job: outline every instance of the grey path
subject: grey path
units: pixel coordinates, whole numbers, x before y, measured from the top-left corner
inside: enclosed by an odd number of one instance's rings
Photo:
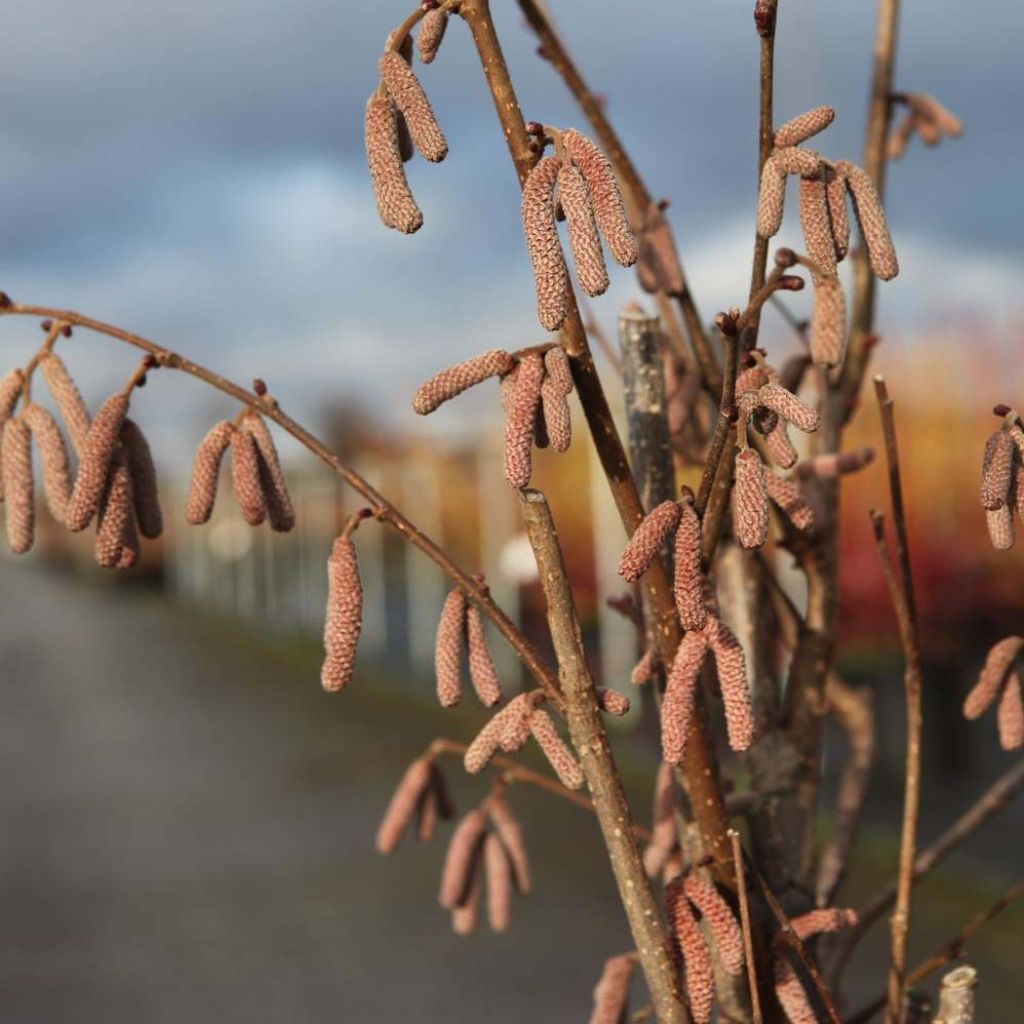
[[[627,943],[590,819],[541,795],[515,793],[538,864],[537,893],[517,906],[512,932],[457,940],[434,902],[442,845],[406,847],[388,861],[372,854],[372,833],[390,785],[410,757],[441,727],[439,712],[384,698],[365,676],[340,698],[322,695],[309,651],[288,658],[196,615],[175,611],[147,592],[78,583],[7,561],[0,566],[0,1016],[3,1022],[218,1022],[577,1021],[586,1019],[589,992],[602,959]],[[480,785],[458,783],[463,808],[480,793]],[[455,730],[469,731],[475,718],[455,719]]]

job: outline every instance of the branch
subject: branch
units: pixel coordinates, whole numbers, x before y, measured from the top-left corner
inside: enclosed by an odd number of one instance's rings
[[[677,980],[668,941],[633,833],[632,817],[605,731],[583,647],[579,622],[553,520],[545,497],[537,490],[522,491],[523,508],[527,534],[536,558],[539,576],[546,598],[548,623],[558,664],[560,683],[565,696],[568,730],[588,784],[619,891],[658,1019],[662,1024],[681,1024],[688,1018],[677,991]]]
[[[744,861],[739,833],[730,829],[730,838],[733,846],[734,860],[737,866],[735,878],[744,945],[744,955],[747,969],[749,994],[751,1006],[752,1024],[762,1024],[762,1017],[754,952],[753,937],[744,871],[741,866]]]

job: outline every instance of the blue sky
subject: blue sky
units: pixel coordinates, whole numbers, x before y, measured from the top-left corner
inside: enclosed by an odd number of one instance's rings
[[[427,223],[412,239],[389,232],[378,223],[363,164],[361,114],[384,38],[411,7],[391,0],[256,0],[168,5],[138,0],[36,0],[5,21],[5,58],[0,64],[0,286],[19,300],[78,308],[152,336],[244,381],[262,374],[290,410],[309,419],[328,402],[357,396],[411,428],[408,397],[419,380],[441,364],[497,344],[517,346],[540,340],[512,173],[463,25],[452,25],[438,61],[421,72],[452,150],[439,168],[417,161],[409,174]],[[1024,7],[1005,0],[974,4],[934,0],[904,5],[897,86],[933,93],[965,118],[965,138],[928,152],[917,143],[893,171],[888,206],[904,273],[882,295],[883,324],[904,340],[933,323],[982,315],[1001,326],[1019,319],[1024,262],[1018,177],[1024,146],[1017,113],[1024,104],[1018,49],[1024,34]],[[551,0],[550,7],[593,87],[609,96],[610,112],[656,194],[669,196],[688,271],[704,315],[741,300],[748,277],[755,192],[756,45],[749,0],[712,4],[681,0],[623,3]],[[828,157],[860,159],[874,5],[782,0],[776,104],[780,120],[824,101],[839,111],[820,148]],[[560,83],[538,58],[513,0],[491,0],[527,117],[569,127],[581,121]],[[183,411],[218,408],[193,388],[167,381],[159,385],[175,396],[152,412],[167,434]],[[68,356],[94,398],[110,388],[117,350],[101,342],[99,362]],[[631,273],[620,271],[598,309],[607,324],[635,290]],[[19,360],[36,338],[27,324],[0,324],[0,340]],[[779,242],[796,237],[789,219]]]

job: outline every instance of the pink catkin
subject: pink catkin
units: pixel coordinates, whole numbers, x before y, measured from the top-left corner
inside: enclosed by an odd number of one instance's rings
[[[893,129],[887,141],[886,156],[891,160],[900,159],[905,154],[907,146],[917,126],[917,118],[913,111],[908,111],[897,123]]]
[[[390,97],[374,93],[368,100],[365,113],[365,144],[370,174],[379,215],[387,226],[408,234],[416,232],[423,225],[423,216],[410,190],[403,165],[398,128],[398,113]]]
[[[666,219],[661,204],[651,201],[645,214],[641,233],[638,242],[638,253],[637,272],[642,287],[649,292],[661,290],[670,295],[680,295],[685,289],[685,281],[673,234]]]
[[[421,21],[420,28],[417,38],[417,47],[422,63],[427,64],[432,63],[438,52],[448,24],[448,10],[441,8],[435,8],[426,12]]]
[[[759,403],[773,410],[790,423],[805,433],[816,431],[821,423],[818,412],[776,382],[769,382],[760,388],[756,394]]]
[[[767,454],[774,465],[787,469],[792,467],[797,462],[798,454],[789,436],[785,421],[779,420],[771,431],[764,435]]]
[[[1013,547],[1015,539],[1015,532],[1012,512],[1008,504],[998,509],[986,511],[986,523],[991,544],[997,550],[1008,550]]]
[[[680,514],[675,537],[674,560],[674,596],[681,624],[685,631],[703,629],[707,621],[707,614],[703,596],[704,589],[701,565],[701,523],[691,502],[685,501],[679,504]]]
[[[478,866],[479,857],[486,830],[486,816],[480,808],[475,808],[466,815],[453,832],[446,854],[439,891],[439,901],[442,907],[452,909],[463,903],[470,891]]]
[[[528,894],[532,887],[532,882],[527,852],[521,827],[504,797],[495,794],[489,801],[488,812],[491,824],[507,853],[511,863],[515,885],[520,894]]]
[[[997,710],[997,719],[1000,742],[1003,749],[1009,751],[1017,749],[1024,745],[1024,703],[1022,699],[1021,677],[1015,669],[1007,677]]]
[[[661,709],[661,735],[664,760],[671,765],[679,765],[684,758],[690,723],[692,716],[696,683],[707,652],[707,638],[704,633],[695,631],[684,634],[670,671]]]
[[[899,269],[897,258],[879,196],[873,182],[867,172],[853,164],[842,162],[835,166],[844,174],[869,259],[872,271],[880,280],[889,280],[897,276]]]
[[[821,933],[833,933],[848,927],[854,926],[857,922],[857,913],[851,909],[843,908],[820,908],[791,919],[790,924],[795,934],[803,941]]]
[[[435,654],[436,689],[440,705],[446,708],[455,706],[462,697],[462,663],[465,644],[466,618],[466,599],[462,590],[454,589],[447,596],[443,606],[436,635]]]
[[[737,377],[735,388],[737,396],[748,392],[755,391],[771,379],[767,369],[762,366],[755,365],[744,370]]]
[[[823,168],[822,160],[820,154],[814,151],[795,147],[781,147],[774,149],[771,158],[778,169],[786,174],[807,178],[815,178],[821,175]]]
[[[802,231],[807,253],[811,260],[817,265],[819,273],[814,276],[830,276],[836,273],[837,261],[836,246],[832,230],[827,202],[826,185],[823,180],[801,178],[799,186],[799,211]]]
[[[194,458],[185,510],[186,519],[190,524],[199,525],[207,522],[212,514],[217,494],[219,473],[223,456],[230,444],[231,437],[236,428],[230,421],[221,421],[210,430],[200,443]]]
[[[648,648],[630,672],[630,680],[633,685],[643,685],[650,681],[658,663],[657,651],[653,648]]]
[[[628,221],[622,196],[612,168],[606,157],[590,139],[573,128],[562,133],[561,140],[572,161],[580,170],[590,194],[595,220],[615,261],[623,267],[633,266],[637,259],[637,243]]]
[[[768,158],[762,170],[759,191],[757,217],[757,234],[764,239],[774,237],[780,230],[784,212],[786,181],[786,175],[772,156]]]
[[[714,978],[711,955],[700,928],[690,908],[688,900],[681,886],[676,888],[665,888],[666,901],[671,897],[670,923],[675,942],[685,964],[686,986],[690,1011],[695,1024],[709,1024],[715,995]]]
[[[529,719],[530,732],[564,786],[570,789],[580,789],[584,782],[584,777],[581,768],[569,749],[558,734],[550,717],[545,711],[537,709]]]
[[[231,468],[233,490],[244,521],[251,526],[261,525],[266,516],[266,506],[260,474],[257,448],[252,434],[243,429],[236,429],[230,434]]]
[[[785,1013],[790,1024],[818,1024],[819,1019],[812,1007],[803,986],[782,951],[777,951],[772,959],[773,981],[776,996]]]
[[[833,108],[823,105],[814,108],[784,123],[776,132],[774,138],[774,146],[779,148],[783,147],[796,146],[824,130],[831,124],[835,116],[835,112]]]
[[[538,316],[543,327],[550,331],[559,330],[568,309],[569,280],[556,226],[554,188],[562,162],[557,157],[549,156],[541,159],[529,174],[524,185],[521,202],[522,223],[535,279]]]
[[[504,933],[509,926],[513,889],[513,875],[510,860],[500,840],[492,833],[488,833],[484,841],[483,854],[487,885],[487,901],[489,922],[492,930],[496,933]]]
[[[379,68],[382,79],[395,105],[405,119],[412,140],[418,151],[430,162],[440,162],[448,153],[447,142],[437,123],[435,115],[419,81],[405,58],[398,52],[389,49],[380,57]]]
[[[67,506],[66,524],[70,530],[77,532],[86,528],[96,514],[105,489],[111,464],[117,446],[120,429],[128,410],[129,392],[119,392],[107,399],[98,411],[93,421],[84,445],[73,490]]]
[[[141,429],[133,420],[127,417],[121,427],[120,438],[131,479],[135,518],[141,535],[149,539],[159,538],[163,530],[163,521],[158,492],[157,475],[149,443]]]
[[[677,843],[677,835],[674,814],[675,800],[671,765],[663,761],[659,765],[656,776],[653,800],[651,838],[643,852],[643,864],[648,877],[655,878],[664,867]]]
[[[654,508],[641,522],[631,537],[620,559],[618,570],[620,575],[629,582],[636,582],[648,569],[660,552],[668,537],[676,528],[680,521],[681,511],[679,504],[674,501],[665,501]]]
[[[528,693],[517,696],[508,706],[502,720],[502,727],[499,737],[499,748],[506,753],[513,753],[519,751],[530,737],[531,721],[536,704],[534,695]]]
[[[466,614],[466,631],[469,675],[475,691],[482,704],[487,707],[491,707],[501,702],[502,694],[497,671],[487,645],[484,622],[479,610],[472,604],[467,603]]]
[[[834,170],[828,176],[826,187],[826,197],[833,237],[835,242],[837,260],[843,260],[848,253],[850,236],[850,226],[847,208],[847,190],[845,173]]]
[[[568,396],[574,389],[574,382],[569,359],[562,345],[555,345],[545,351],[543,358],[546,372],[554,387],[562,394]]]
[[[422,384],[413,397],[412,404],[414,411],[420,415],[428,415],[442,404],[488,378],[508,373],[515,364],[513,357],[505,350],[493,349],[443,370]]]
[[[963,714],[969,720],[976,719],[988,709],[998,694],[1014,664],[1024,648],[1024,637],[1010,636],[1000,640],[990,648],[977,682],[964,701]]]
[[[740,751],[748,749],[753,737],[753,717],[748,686],[744,652],[737,638],[725,623],[718,619],[709,619],[707,630],[708,642],[715,656],[717,672],[725,712],[729,742],[733,750]]]
[[[431,778],[431,760],[425,756],[416,759],[408,766],[390,800],[376,835],[376,849],[383,854],[390,854],[396,849],[413,816],[419,802],[427,791]]]
[[[794,481],[781,478],[773,473],[765,472],[765,485],[769,498],[779,506],[796,529],[805,531],[814,527],[814,515],[812,509],[804,500],[799,487]]]
[[[637,960],[634,955],[627,954],[610,958],[606,961],[600,977],[593,991],[594,1004],[588,1024],[619,1024],[623,1017],[627,1008],[630,987]]]
[[[744,951],[742,930],[735,914],[713,884],[692,873],[686,876],[683,887],[685,895],[700,912],[702,919],[710,931],[723,966],[731,975],[739,975],[742,971],[744,960]]]
[[[962,121],[933,97],[927,94],[919,93],[911,93],[909,98],[915,111],[935,123],[942,133],[954,138],[961,136],[963,129]]]
[[[126,567],[121,562],[133,563],[131,536],[134,526],[133,510],[132,481],[123,449],[118,448],[112,460],[106,485],[99,509],[95,551],[96,563],[104,568]]]
[[[69,460],[64,440],[56,421],[48,410],[32,402],[24,411],[23,418],[30,431],[40,453],[47,504],[52,515],[59,524],[64,522],[71,489]]]
[[[508,752],[519,749],[529,736],[528,720],[534,708],[529,694],[520,694],[512,700],[486,723],[469,746],[464,756],[463,762],[466,771],[471,774],[480,773],[500,747]],[[519,742],[513,743],[513,737]]]
[[[457,935],[465,937],[473,933],[476,926],[482,887],[479,871],[474,871],[472,881],[468,892],[462,903],[452,909],[451,916],[452,928]]]
[[[544,368],[543,359],[539,353],[530,350],[521,357],[509,400],[505,429],[505,477],[512,486],[522,489],[528,485],[532,474],[532,449],[534,434],[534,426],[540,402]]]
[[[45,381],[67,431],[71,445],[79,459],[83,454],[91,423],[91,418],[77,387],[60,357],[51,352],[41,360],[40,365]]]
[[[31,446],[31,430],[22,418],[10,418],[3,424],[2,441],[2,475],[6,508],[6,535],[9,548],[14,554],[25,554],[33,546],[35,525],[34,492]]]
[[[274,440],[263,418],[254,412],[243,419],[243,428],[251,434],[256,446],[259,476],[269,523],[274,532],[290,532],[295,526],[295,513]]]
[[[599,705],[603,711],[616,716],[622,716],[628,713],[630,709],[630,702],[628,697],[612,689],[597,686],[596,693]]]
[[[731,505],[733,524],[733,534],[742,546],[749,549],[761,547],[766,541],[769,515],[765,476],[765,468],[757,452],[750,448],[744,448],[735,458],[735,479],[731,494]]]
[[[827,368],[837,366],[842,360],[846,331],[846,308],[844,291],[837,277],[831,276],[815,280],[809,341],[811,355],[815,365]]]
[[[328,593],[324,635],[325,658],[321,673],[322,688],[330,692],[340,691],[348,685],[352,678],[358,641],[362,626],[363,591],[360,578],[356,550],[350,538],[341,535],[334,542],[331,554],[328,559]]]
[[[558,195],[565,218],[568,231],[569,244],[580,285],[589,296],[599,296],[607,290],[609,279],[587,186],[578,168],[571,163],[562,162],[557,179]]]
[[[572,433],[570,408],[566,396],[550,376],[545,376],[541,391],[543,422],[549,439],[555,450],[561,453],[567,451],[571,444]]]
[[[986,510],[993,511],[1002,507],[1007,502],[1012,475],[1015,447],[1008,431],[1001,429],[994,433],[987,439],[983,455],[982,478],[980,497],[982,505]]]
[[[0,437],[2,437],[2,430],[11,416],[25,383],[24,373],[19,367],[8,372],[0,382]],[[3,500],[4,492],[2,478],[2,473],[0,473],[0,500]]]

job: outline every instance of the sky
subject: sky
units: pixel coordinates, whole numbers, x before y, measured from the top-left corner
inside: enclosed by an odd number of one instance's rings
[[[463,24],[452,24],[438,60],[420,73],[451,147],[440,167],[416,160],[408,170],[426,225],[412,238],[390,232],[377,221],[362,150],[362,114],[386,35],[412,7],[392,0],[229,0],[167,4],[141,0],[35,0],[4,20],[5,54],[0,70],[0,287],[20,301],[77,309],[145,334],[243,382],[263,376],[288,410],[313,423],[328,403],[354,402],[408,430],[416,425],[407,401],[418,382],[440,366],[493,346],[519,347],[542,340],[518,215],[515,179]],[[881,323],[899,345],[952,320],[992,322],[1017,347],[1024,263],[1019,178],[1024,142],[1017,113],[1024,105],[1024,80],[1018,67],[1024,8],[1008,0],[964,4],[950,0],[904,3],[896,87],[933,93],[965,119],[965,136],[931,151],[916,143],[892,172],[887,206],[903,272],[882,290]],[[690,0],[549,0],[557,23],[592,87],[607,96],[611,115],[655,194],[669,197],[685,265],[704,317],[743,300],[749,269],[755,203],[757,48],[749,0],[699,4]],[[819,149],[832,159],[861,159],[874,4],[781,0],[775,102],[779,121],[823,102],[838,112]],[[491,0],[526,117],[566,127],[585,125],[519,17],[514,0]],[[169,399],[146,410],[154,430],[190,448],[206,426],[180,423],[198,410],[219,416],[231,411],[189,382],[160,381]],[[98,399],[129,372],[133,360],[109,342],[75,339],[66,354],[88,397]],[[621,303],[638,295],[631,271],[617,271],[596,312],[610,326]],[[37,336],[25,321],[0,323],[0,342],[13,360],[27,358]],[[791,215],[778,242],[798,240]]]

